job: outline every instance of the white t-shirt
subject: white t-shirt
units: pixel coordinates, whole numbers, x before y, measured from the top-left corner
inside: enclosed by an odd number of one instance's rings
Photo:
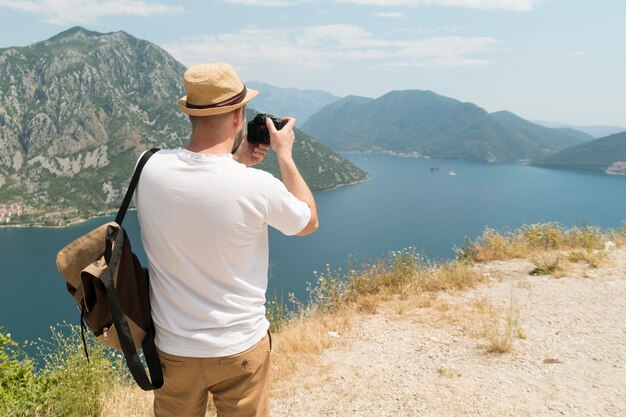
[[[311,212],[307,204],[299,200],[288,191],[283,183],[267,172],[248,167],[235,161],[230,154],[198,154],[180,148],[173,150],[162,150],[152,156],[142,172],[135,196],[143,244],[149,261],[151,308],[156,330],[156,345],[163,351],[174,355],[197,357],[217,357],[240,353],[264,338],[269,326],[265,316],[265,293],[267,288],[269,255],[267,226],[271,225],[286,235],[296,235],[308,224]]]

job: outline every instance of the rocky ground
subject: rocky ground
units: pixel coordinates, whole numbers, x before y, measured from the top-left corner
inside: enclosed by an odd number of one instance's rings
[[[472,290],[451,294],[441,294],[416,300],[395,300],[382,304],[374,314],[355,317],[351,330],[345,334],[333,335],[338,342],[313,361],[305,361],[289,379],[274,383],[271,416],[616,416],[626,416],[626,248],[612,248],[602,267],[593,268],[580,264],[569,265],[561,277],[528,275],[535,265],[529,260],[499,261],[476,266],[476,272],[487,280]],[[519,317],[520,330],[515,332],[511,351],[506,353],[490,352],[490,345],[484,331],[494,320]]]

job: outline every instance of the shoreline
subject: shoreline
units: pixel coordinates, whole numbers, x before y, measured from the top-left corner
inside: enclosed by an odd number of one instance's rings
[[[335,151],[341,155],[345,154],[364,155],[384,155],[396,157],[437,161],[458,161],[472,163],[495,165],[502,164],[507,164],[530,165],[529,160],[507,161],[497,161],[473,159],[453,158],[435,157],[423,154],[416,151],[408,152],[402,152],[380,149],[371,149],[369,150],[361,150],[339,151]]]
[[[365,178],[351,182],[337,185],[330,188],[327,188],[320,190],[314,192],[322,192],[331,191],[342,187],[360,184],[365,182],[369,180],[370,178],[369,174],[366,174]]]
[[[99,213],[95,215],[90,217],[77,219],[63,225],[53,225],[31,224],[6,224],[0,225],[0,229],[7,228],[39,228],[60,229],[69,227],[81,224],[91,220],[107,217],[117,212],[117,209]],[[129,208],[128,211],[136,211],[136,208]]]
[[[0,230],[14,228],[38,228],[61,229],[81,224],[93,220],[106,217],[116,213],[118,209],[114,209],[99,213],[90,217],[77,219],[63,225],[53,225],[31,224],[0,224]],[[356,185],[365,182],[370,179],[369,173],[363,179],[352,182],[337,185],[330,188],[321,189],[313,192],[324,192],[334,190],[345,186]],[[130,211],[136,211],[135,207],[127,209]]]

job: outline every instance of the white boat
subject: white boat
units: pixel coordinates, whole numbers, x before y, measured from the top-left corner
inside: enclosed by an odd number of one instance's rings
[[[456,176],[457,175],[455,171],[450,170],[449,172],[448,170],[448,175],[452,176]]]

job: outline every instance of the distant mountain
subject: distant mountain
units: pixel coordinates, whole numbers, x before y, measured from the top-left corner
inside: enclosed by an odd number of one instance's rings
[[[151,147],[176,147],[186,144],[190,131],[188,118],[174,104],[184,94],[182,77],[185,67],[156,45],[136,38],[124,32],[102,34],[75,27],[47,40],[29,46],[0,49],[0,178],[0,221],[6,221],[8,206],[13,212],[11,223],[62,224],[103,213],[118,207],[136,160],[141,151]],[[367,174],[297,129],[295,157],[302,167],[301,173],[314,190],[326,189],[362,180]],[[269,159],[263,166],[266,170],[277,172]]]
[[[527,137],[532,138],[534,142],[548,149],[564,149],[584,142],[593,140],[595,137],[574,129],[561,127],[557,128],[548,128],[528,121],[508,111],[501,111],[490,114],[501,122],[516,130],[523,132]]]
[[[598,126],[583,126],[569,125],[560,123],[545,121],[533,121],[533,123],[540,125],[551,128],[568,128],[577,130],[592,136],[595,138],[600,138],[626,131],[626,127],[596,125]]]
[[[500,162],[540,159],[561,149],[592,139],[578,132],[544,129],[507,112],[492,115],[478,106],[435,94],[431,91],[408,90],[390,92],[374,100],[361,97],[350,96],[331,104],[309,118],[301,128],[335,150],[344,151],[387,151],[416,155],[426,155],[437,158],[462,159],[479,161]]]
[[[300,126],[312,115],[324,107],[340,99],[328,92],[319,90],[311,90],[292,88],[282,88],[256,81],[250,81],[245,84],[252,88],[260,91],[260,93],[254,100],[254,106],[258,111],[272,114],[280,117],[291,116],[295,117],[297,121],[297,125]]]
[[[555,168],[601,172],[608,174],[626,175],[626,132],[616,134],[602,138],[563,150],[540,161],[533,165]]]

